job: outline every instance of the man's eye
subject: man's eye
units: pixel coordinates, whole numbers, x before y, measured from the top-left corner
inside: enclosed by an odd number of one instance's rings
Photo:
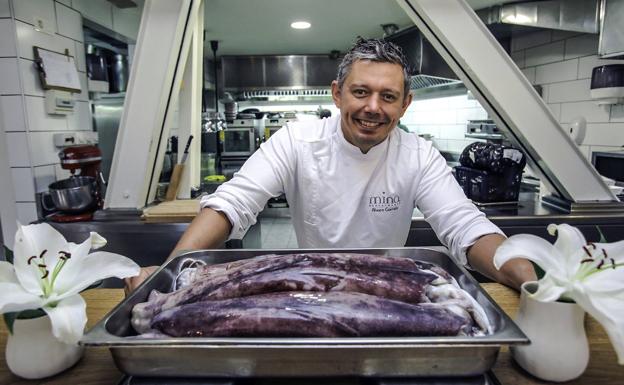
[[[393,102],[397,100],[397,97],[395,95],[389,94],[384,94],[383,97],[384,100],[388,102]]]
[[[364,96],[366,95],[366,91],[362,89],[355,89],[354,91],[353,89],[353,93],[356,97],[360,96]]]

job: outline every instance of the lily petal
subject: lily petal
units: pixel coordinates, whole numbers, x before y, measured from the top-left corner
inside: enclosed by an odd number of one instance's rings
[[[590,275],[576,284],[581,285],[584,291],[588,293],[594,293],[597,295],[603,295],[610,294],[615,295],[622,294],[624,283],[624,268],[618,268],[614,269],[607,264],[606,263],[604,268]],[[619,306],[624,306],[624,303]]]
[[[55,307],[44,307],[43,310],[49,315],[51,323],[53,335],[59,340],[68,344],[77,344],[82,337],[87,320],[86,311],[86,304],[83,298],[78,294],[67,297],[57,303]]]
[[[15,236],[14,250],[14,265],[17,277],[25,290],[37,295],[43,295],[41,280],[42,274],[37,265],[40,261],[38,258],[28,264],[29,259],[33,256],[40,257],[45,249],[44,257],[48,270],[51,271],[58,260],[58,253],[67,243],[62,235],[47,223],[24,226],[20,226]]]
[[[542,302],[552,302],[557,301],[560,297],[566,290],[564,287],[558,285],[556,281],[547,273],[542,279],[538,281],[538,290],[534,293],[530,295],[530,297]]]
[[[12,283],[2,282],[0,285],[0,313],[15,312],[30,309],[36,309],[42,307],[44,303],[44,299],[23,289],[19,283]]]
[[[499,269],[509,260],[516,258],[524,258],[532,261],[536,263],[545,271],[556,274],[560,274],[565,272],[565,262],[564,258],[557,249],[547,241],[539,237],[528,234],[518,234],[510,237],[501,244],[496,251],[493,261],[495,267]]]
[[[553,246],[564,256],[569,256],[574,254],[585,245],[587,244],[585,238],[581,232],[576,228],[567,224],[561,224],[553,226],[556,226],[557,238]],[[547,227],[550,233],[553,229],[552,224]]]
[[[603,327],[607,333],[617,355],[619,364],[624,366],[624,306],[622,306],[624,298],[615,296],[597,295],[585,295],[581,292],[575,292],[573,298],[577,304],[594,317]]]
[[[600,253],[608,258],[606,263],[610,262],[609,258],[613,258],[615,263],[624,263],[624,240],[612,243],[595,243],[596,249],[601,251],[604,250],[604,253]]]
[[[98,249],[105,246],[107,244],[107,240],[106,239],[95,232],[90,232],[90,236],[92,247],[93,250]]]
[[[82,258],[77,258],[70,264],[68,263],[59,274],[54,286],[54,291],[59,294],[60,298],[80,292],[96,281],[111,277],[124,278],[138,275],[140,271],[140,266],[128,258],[118,254],[100,251],[88,255]]]
[[[0,283],[20,283],[17,279],[13,265],[8,262],[4,261],[0,261]]]

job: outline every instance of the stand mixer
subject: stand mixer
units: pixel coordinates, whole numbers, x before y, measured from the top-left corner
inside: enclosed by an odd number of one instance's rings
[[[81,145],[64,148],[59,154],[61,168],[70,171],[72,177],[49,184],[49,191],[54,207],[50,207],[44,202],[43,206],[47,210],[58,211],[47,218],[53,221],[58,222],[71,222],[92,220],[94,211],[103,207],[103,194],[105,183],[100,169],[102,157],[100,149],[92,145]]]

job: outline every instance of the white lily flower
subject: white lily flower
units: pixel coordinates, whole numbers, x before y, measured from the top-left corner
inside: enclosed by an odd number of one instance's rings
[[[13,252],[14,260],[12,264],[0,260],[0,313],[14,312],[42,308],[50,318],[53,335],[59,340],[69,344],[76,344],[82,336],[87,320],[85,302],[79,293],[95,282],[110,277],[124,278],[138,275],[140,267],[131,260],[121,255],[100,251],[89,254],[89,250],[105,246],[106,240],[93,231],[87,240],[80,244],[69,242],[49,224],[44,223],[25,226],[20,226],[16,234]]]
[[[624,363],[624,241],[612,243],[588,243],[577,228],[564,224],[558,225],[550,224],[547,229],[551,235],[559,234],[554,244],[534,235],[524,234],[511,236],[498,248],[494,257],[494,265],[498,269],[510,259],[523,258],[533,261],[543,269],[546,274],[539,281],[538,291],[530,296],[539,301],[546,302],[569,299],[574,301],[597,320],[604,327],[617,354],[619,365]]]

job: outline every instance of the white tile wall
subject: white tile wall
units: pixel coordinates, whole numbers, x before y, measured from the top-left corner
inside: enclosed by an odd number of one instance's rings
[[[598,35],[588,34],[585,34],[565,40],[565,54],[564,59],[568,59],[585,56],[596,54],[598,50]]]
[[[536,84],[536,67],[530,67],[520,70],[531,84]]]
[[[0,19],[0,57],[16,57],[16,50],[14,34],[13,20],[9,19]]]
[[[34,60],[33,46],[37,46],[59,52],[61,47],[58,47],[58,40],[56,39],[56,35],[52,35],[34,30],[34,26],[25,22],[18,20],[16,20],[15,24],[17,37],[19,45],[19,53],[20,57]]]
[[[564,59],[564,41],[560,41],[558,42],[552,43],[532,48],[527,49],[525,53],[525,67],[533,66],[561,61]]]
[[[86,70],[86,64],[85,60],[86,60],[84,44],[79,42],[75,42],[75,61],[79,72],[85,72]]]
[[[71,175],[70,171],[65,169],[61,168],[60,163],[54,164],[54,168],[56,180],[60,180],[69,178]]]
[[[22,75],[23,93],[26,95],[43,97],[44,93],[36,66],[34,62],[29,60],[23,59],[19,59],[19,63],[20,71]]]
[[[511,58],[516,64],[519,68],[524,68],[525,64],[525,52],[526,51],[522,50],[520,51],[512,52],[510,56],[511,56]]]
[[[113,30],[112,13],[112,5],[106,0],[72,0],[72,7],[80,12],[84,18],[91,20],[108,28]]]
[[[10,167],[30,167],[31,165],[28,142],[25,132],[17,132],[13,133],[9,132],[10,133],[6,133],[7,140],[7,144],[9,159],[9,163]]]
[[[35,188],[37,193],[48,191],[48,185],[56,181],[55,165],[48,165],[44,166],[34,167],[34,172]]]
[[[624,60],[611,60],[599,59],[597,55],[591,55],[579,59],[579,66],[577,75],[578,79],[591,78],[593,68],[598,66],[612,64],[624,64]]]
[[[28,224],[37,220],[37,212],[36,205],[33,199],[32,203],[16,203],[17,215],[18,219],[22,225]]]
[[[1,96],[0,99],[2,114],[2,118],[6,132],[22,131],[26,130],[24,115],[24,111],[22,101],[22,97],[18,95],[14,96]]]
[[[82,20],[80,13],[62,4],[56,3],[56,18],[59,34],[73,39],[77,41],[83,41]]]
[[[58,150],[53,143],[53,136],[54,132],[44,131],[38,132],[31,132],[29,138],[30,138],[32,163],[33,166],[51,165],[59,162],[58,154]]]
[[[11,17],[10,7],[9,0],[0,0],[0,18],[7,18]]]
[[[536,72],[535,79],[535,84],[542,84],[559,82],[573,80],[577,80],[578,64],[578,59],[574,59],[550,64],[542,65],[535,67]]]
[[[123,35],[136,40],[140,23],[142,8],[142,6],[134,8],[126,8],[124,9],[112,6],[112,14],[113,30]]]
[[[39,18],[43,19],[45,24],[47,24],[47,28],[56,33],[56,22],[54,8],[54,0],[19,0],[17,1],[13,1],[13,5],[16,19],[23,21],[30,24],[35,24],[35,18]]]
[[[584,101],[586,102],[564,103],[561,106],[561,111],[560,122],[564,123],[568,123],[577,117],[584,117],[588,122],[595,123],[605,123],[609,122],[610,112],[610,106],[599,106],[595,103],[591,101]]]
[[[561,113],[561,108],[562,104],[556,103],[552,104],[547,104],[551,111],[553,115],[557,120],[558,121],[560,121]]]
[[[571,102],[591,100],[590,95],[590,79],[582,79],[580,80],[573,81],[551,84],[549,87],[548,103],[552,103]]]
[[[611,108],[610,122],[624,122],[624,105],[622,104],[617,104],[619,105],[613,105]]]
[[[71,131],[87,130],[92,131],[92,122],[89,103],[87,102],[79,101],[75,103],[74,113],[67,116],[67,121],[68,129]]]
[[[11,168],[12,183],[16,200],[25,202],[30,201],[34,201],[34,197],[35,191],[33,180],[33,174],[31,168],[27,167],[28,168]]]
[[[27,115],[28,126],[30,131],[67,131],[68,129],[67,118],[63,115],[54,115],[48,114],[45,110],[45,99],[40,97],[26,96],[25,100]]]
[[[624,145],[624,123],[588,123],[586,134],[583,144],[596,145]]]
[[[552,33],[552,41],[555,41],[567,39],[576,36],[580,35],[582,33],[577,32],[567,31],[557,30],[553,30]]]
[[[17,59],[13,58],[0,58],[0,95],[11,94],[20,94],[21,92],[19,81],[18,72],[18,68]]]
[[[511,48],[512,52],[542,45],[546,44],[551,42],[551,30],[544,30],[520,35],[513,35],[511,44]]]

